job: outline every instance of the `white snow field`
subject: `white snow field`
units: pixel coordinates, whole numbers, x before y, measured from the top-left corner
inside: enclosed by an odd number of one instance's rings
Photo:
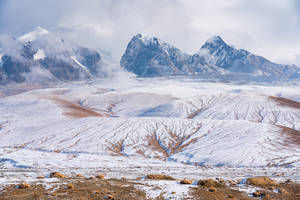
[[[94,81],[68,83],[50,88],[35,90],[12,96],[0,97],[0,185],[9,184],[19,180],[34,180],[37,174],[42,174],[60,170],[66,173],[81,173],[87,175],[101,171],[109,177],[142,177],[150,173],[165,173],[175,177],[196,179],[206,177],[242,178],[247,176],[266,175],[275,178],[288,178],[300,182],[300,85],[296,83],[273,84],[229,83],[190,80],[185,78],[169,79],[160,78],[152,79],[125,78],[121,76],[114,79],[98,79]],[[167,194],[168,188],[180,187],[167,182],[162,188]],[[149,192],[149,197],[155,196],[151,188],[143,188]],[[178,192],[178,198],[188,192],[182,187],[182,192]],[[161,181],[158,185],[165,184]]]

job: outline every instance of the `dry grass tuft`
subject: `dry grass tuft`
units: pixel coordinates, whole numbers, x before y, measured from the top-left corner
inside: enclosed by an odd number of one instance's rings
[[[192,184],[192,180],[186,179],[185,178],[181,180],[180,183],[181,184]]]
[[[268,177],[255,177],[251,178],[248,178],[247,180],[247,184],[258,186],[263,186],[274,185],[278,185],[278,183],[273,180],[272,180]]]
[[[66,178],[65,175],[61,174],[63,173],[57,172],[53,172],[49,174],[51,175],[48,177],[53,178]]]
[[[146,179],[159,180],[176,180],[176,179],[170,176],[161,174],[150,174],[146,176]]]
[[[199,180],[197,184],[197,185],[205,187],[217,187],[221,186],[221,184],[212,179],[208,179],[206,180]]]
[[[100,179],[104,179],[104,175],[103,174],[99,174],[95,176],[96,178]]]
[[[76,174],[76,177],[78,178],[82,178],[85,177],[81,174]]]

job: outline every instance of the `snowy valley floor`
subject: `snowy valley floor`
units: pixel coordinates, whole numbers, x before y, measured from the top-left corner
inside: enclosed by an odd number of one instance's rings
[[[67,83],[47,88],[30,87],[26,93],[14,94],[18,91],[26,91],[25,87],[8,88],[0,88],[0,173],[0,199],[32,199],[34,194],[43,198],[73,198],[70,193],[83,195],[76,192],[84,189],[83,185],[88,185],[91,196],[85,196],[81,198],[109,198],[111,194],[116,199],[182,199],[229,198],[231,193],[237,199],[245,199],[252,198],[254,192],[263,188],[243,183],[250,177],[265,176],[283,184],[273,187],[270,194],[273,199],[298,199],[300,174],[300,83],[277,83],[267,84],[216,82],[193,80],[180,77],[172,79],[141,79],[121,77],[113,79],[101,79],[85,82]],[[223,178],[225,187],[217,188],[215,193],[197,185],[198,180]],[[149,180],[144,178],[149,174],[164,174],[173,177],[177,180]],[[60,179],[47,177],[55,171],[65,174],[68,178]],[[32,187],[19,191],[15,186],[23,182],[29,183]],[[185,178],[191,180],[192,184],[184,185],[178,183]],[[102,173],[106,179],[90,178]],[[283,187],[289,194],[282,194]],[[66,188],[68,184],[72,184],[73,188]],[[22,193],[30,196],[17,196]],[[239,190],[244,193],[234,193]]]

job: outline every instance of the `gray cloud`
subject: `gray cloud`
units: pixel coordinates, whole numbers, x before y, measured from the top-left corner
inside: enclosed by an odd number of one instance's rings
[[[298,0],[221,0],[142,0],[91,0],[87,1],[77,0],[28,0],[24,1],[16,0],[2,0],[0,4],[0,22],[1,28],[0,33],[19,35],[29,31],[36,26],[42,26],[72,42],[91,47],[98,50],[103,49],[110,51],[119,58],[124,51],[129,40],[137,33],[142,33],[149,36],[156,36],[176,46],[189,53],[197,52],[206,39],[216,34],[220,35],[229,43],[239,48],[244,48],[278,62],[300,64],[299,60],[296,55],[300,53],[300,42],[299,38],[300,28],[300,4]]]

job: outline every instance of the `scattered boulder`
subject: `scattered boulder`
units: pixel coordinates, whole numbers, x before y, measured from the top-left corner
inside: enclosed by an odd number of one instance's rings
[[[176,192],[174,191],[170,194],[176,194]]]
[[[268,177],[254,177],[252,178],[248,178],[246,182],[248,184],[258,186],[276,185],[278,185],[278,183],[273,180],[272,180]]]
[[[146,179],[159,180],[176,180],[176,179],[170,176],[161,174],[150,174],[146,176]]]
[[[185,178],[181,180],[180,183],[181,184],[192,184],[192,180],[186,179]]]
[[[53,172],[51,173],[50,173],[49,177],[52,178],[66,178],[62,173],[58,172]]]
[[[37,179],[44,179],[44,176],[38,176]]]
[[[113,195],[107,195],[103,198],[105,199],[109,199],[113,200],[114,199]]]
[[[27,183],[20,183],[18,186],[17,184],[17,188],[22,189],[27,189],[31,187],[31,185]]]

